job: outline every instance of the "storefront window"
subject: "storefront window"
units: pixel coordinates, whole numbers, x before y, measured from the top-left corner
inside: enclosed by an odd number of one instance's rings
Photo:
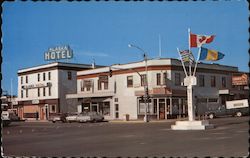
[[[145,104],[144,100],[139,100],[139,109],[138,107],[139,111],[139,114],[145,114]],[[148,101],[148,113],[153,114],[154,114],[154,107],[152,102],[151,99]]]
[[[110,113],[110,102],[100,102],[99,105],[99,112],[102,114],[107,116],[108,115],[109,117]]]

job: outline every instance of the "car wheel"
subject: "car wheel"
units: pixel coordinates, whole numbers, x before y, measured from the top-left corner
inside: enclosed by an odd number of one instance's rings
[[[240,112],[236,112],[236,116],[239,117],[243,116],[242,115],[242,113]]]
[[[213,119],[214,118],[214,114],[212,113],[211,113],[208,115],[209,119]]]
[[[52,121],[54,123],[57,121]]]

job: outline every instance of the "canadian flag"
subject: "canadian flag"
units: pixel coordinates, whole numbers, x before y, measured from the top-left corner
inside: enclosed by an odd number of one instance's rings
[[[190,33],[190,47],[201,47],[203,44],[210,43],[212,42],[215,36],[215,35],[208,36],[206,35],[198,35]]]

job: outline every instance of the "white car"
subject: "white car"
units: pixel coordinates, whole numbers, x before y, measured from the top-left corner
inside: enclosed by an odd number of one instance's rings
[[[66,122],[72,123],[70,122],[76,122],[77,120],[77,116],[80,114],[74,113],[73,114],[69,114],[66,118]]]
[[[79,122],[100,122],[104,120],[104,117],[98,113],[96,112],[90,112],[86,113],[82,113],[77,116],[76,121]]]

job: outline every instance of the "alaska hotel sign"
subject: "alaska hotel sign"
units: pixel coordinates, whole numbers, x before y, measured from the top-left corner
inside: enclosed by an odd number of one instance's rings
[[[49,48],[47,52],[45,52],[44,57],[45,60],[56,60],[65,59],[69,59],[73,58],[73,52],[71,48],[67,45],[68,46],[60,46],[52,48]]]

